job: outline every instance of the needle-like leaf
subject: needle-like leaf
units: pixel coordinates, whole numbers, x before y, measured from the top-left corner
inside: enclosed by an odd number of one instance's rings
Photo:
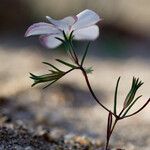
[[[42,88],[45,89],[60,79],[57,79],[55,80],[44,87]]]
[[[69,66],[70,68],[71,66],[71,69],[65,72],[59,69],[53,65],[46,62],[43,62],[43,63],[52,67],[53,68],[49,70],[50,72],[49,74],[39,75],[35,75],[31,73],[30,74],[30,78],[34,80],[34,83],[31,85],[34,86],[37,84],[42,83],[46,83],[44,82],[50,83],[43,88],[45,88],[51,85],[61,78],[65,75],[74,70],[74,69],[78,69],[78,67],[74,66],[73,65],[58,59],[57,61],[64,64],[65,65]]]
[[[65,31],[63,31],[63,34],[65,41],[68,41],[68,39],[65,33]]]
[[[142,97],[142,95],[139,96],[130,104],[125,112],[122,116],[123,117],[125,117],[128,112],[137,101],[138,99]]]
[[[69,40],[71,42],[74,36],[73,34],[74,30],[70,33]]]
[[[84,61],[88,51],[90,44],[90,43],[89,41],[84,52],[81,62],[81,66],[83,66]]]
[[[58,60],[58,62],[63,64],[69,67],[73,68],[77,68],[78,67],[74,65],[64,61],[59,59],[56,59],[57,62]]]
[[[134,99],[136,93],[139,88],[143,83],[143,82],[138,80],[140,79],[138,78],[133,77],[132,84],[131,88],[127,96],[126,97],[124,104],[124,108],[126,108],[131,104]]]
[[[53,65],[47,62],[42,62],[42,63],[50,66],[56,70],[60,72],[62,72],[62,71]]]
[[[115,90],[114,101],[114,114],[117,115],[117,98],[118,90],[119,82],[121,77],[119,77],[117,81],[117,82]]]
[[[89,68],[84,68],[84,70],[85,70],[87,74],[92,74],[93,70],[93,68],[91,67],[87,67]]]
[[[66,42],[62,39],[58,37],[55,37],[55,38],[63,43],[64,43]]]

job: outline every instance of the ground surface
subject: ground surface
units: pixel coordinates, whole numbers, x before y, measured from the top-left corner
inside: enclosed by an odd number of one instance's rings
[[[63,149],[87,149],[92,150],[100,149],[104,145],[106,130],[106,113],[95,103],[89,93],[81,73],[77,71],[68,75],[62,80],[60,82],[45,90],[40,87],[31,88],[32,81],[29,78],[29,72],[38,73],[45,73],[48,68],[39,62],[45,61],[54,62],[54,57],[53,53],[46,55],[35,49],[31,53],[30,48],[17,50],[1,48],[0,55],[0,62],[1,66],[0,69],[0,121],[1,125],[0,130],[0,150],[6,149],[11,150],[13,149],[20,150],[24,149],[29,150],[39,149],[44,150],[51,149],[57,150],[58,148]],[[112,108],[113,94],[116,81],[119,76],[122,76],[120,88],[119,103],[118,105],[120,109],[122,105],[122,101],[130,87],[130,85],[133,75],[141,78],[145,83],[139,92],[143,97],[141,100],[140,104],[135,106],[135,110],[145,101],[148,99],[150,86],[150,71],[149,66],[150,62],[136,58],[124,60],[111,60],[109,59],[101,60],[89,58],[86,65],[93,66],[95,71],[92,75],[89,75],[90,80],[97,96],[100,97],[102,102],[110,108]],[[149,150],[150,146],[150,128],[149,105],[142,113],[132,118],[124,120],[118,124],[111,140],[111,145],[115,148],[122,148],[128,150]],[[61,66],[64,69],[68,69]]]

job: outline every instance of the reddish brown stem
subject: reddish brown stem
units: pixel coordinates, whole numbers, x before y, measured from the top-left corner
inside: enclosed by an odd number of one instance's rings
[[[138,113],[146,107],[150,101],[150,97],[147,101],[140,109],[133,113],[129,115],[125,116],[122,118],[120,119],[122,119],[133,116],[134,115]]]
[[[113,132],[116,125],[118,121],[118,119],[116,117],[113,125],[109,133],[108,132],[109,136],[107,139],[105,150],[109,150],[108,149],[110,138],[112,134],[112,132]]]
[[[92,95],[95,101],[108,112],[115,116],[115,117],[117,116],[113,113],[107,108],[105,107],[107,106],[105,106],[99,101],[94,92],[90,84],[86,71],[84,70],[85,69],[80,66],[80,68],[82,72],[88,87],[90,92]]]

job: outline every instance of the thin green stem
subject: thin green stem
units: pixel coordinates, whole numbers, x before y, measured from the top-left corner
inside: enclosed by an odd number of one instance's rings
[[[74,54],[71,55],[73,55],[74,61],[78,66],[79,64],[78,58],[75,51],[73,47],[72,40],[69,44],[70,51]]]
[[[90,44],[90,43],[89,41],[87,45],[84,53],[81,61],[81,66],[83,66],[84,61],[88,51]]]

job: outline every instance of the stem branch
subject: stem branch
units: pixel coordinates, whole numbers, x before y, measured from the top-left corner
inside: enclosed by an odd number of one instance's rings
[[[138,113],[147,106],[150,101],[150,97],[147,101],[140,109],[133,113],[129,115],[125,116],[122,118],[119,119],[123,119],[129,117],[130,117]]]
[[[107,140],[105,150],[108,150],[108,147],[111,135],[112,135],[112,131],[113,132],[116,125],[118,121],[118,118],[115,118],[115,120],[110,132],[109,133],[108,132],[109,136]]]
[[[80,66],[80,68],[82,72],[85,79],[87,85],[89,89],[89,90],[91,93],[95,101],[108,112],[111,113],[112,113],[112,116],[113,114],[116,118],[116,115],[109,110],[109,109],[105,107],[107,106],[105,106],[99,101],[94,92],[91,86],[86,72],[83,67]]]

